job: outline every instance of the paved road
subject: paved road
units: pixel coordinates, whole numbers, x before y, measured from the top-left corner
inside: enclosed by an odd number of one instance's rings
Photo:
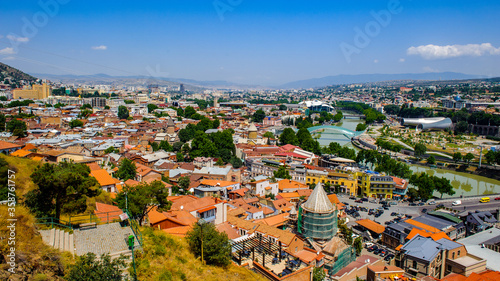
[[[462,205],[454,206],[451,204],[458,199],[448,200],[436,200],[436,205],[413,206],[409,206],[409,203],[399,203],[396,205],[391,205],[388,210],[384,210],[384,213],[380,217],[376,218],[372,215],[368,215],[368,212],[359,211],[360,217],[358,218],[354,218],[349,215],[347,216],[349,220],[348,226],[352,226],[355,225],[355,221],[361,219],[370,219],[379,223],[385,226],[385,222],[390,221],[396,217],[389,215],[393,212],[415,216],[423,215],[423,209],[429,211],[435,209],[438,204],[442,204],[446,207],[462,212],[464,211],[489,210],[500,209],[500,200],[495,200],[496,197],[490,196],[491,201],[487,203],[479,203],[479,198],[467,198],[461,199]],[[346,195],[338,195],[339,201],[349,203],[349,206],[362,206],[372,210],[382,206],[382,204],[365,202],[361,203],[356,203]]]

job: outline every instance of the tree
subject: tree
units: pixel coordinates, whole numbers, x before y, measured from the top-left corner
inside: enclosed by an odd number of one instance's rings
[[[287,179],[291,179],[291,177],[288,170],[287,170],[285,166],[280,166],[277,171],[274,171],[274,177],[277,178]]]
[[[388,114],[391,115],[395,115],[399,114],[399,113],[401,109],[398,105],[387,105],[384,107],[384,111]]]
[[[432,155],[427,159],[427,163],[431,165],[434,165],[436,162],[436,160],[434,156]]]
[[[167,152],[171,152],[173,151],[173,147],[167,142],[169,141],[164,141],[164,140],[160,142],[158,149],[161,149]]]
[[[122,268],[126,267],[125,257],[123,255],[116,259],[112,259],[108,254],[103,254],[100,259],[96,259],[96,255],[91,252],[78,257],[76,263],[69,267],[69,271],[65,277],[65,279],[73,281],[83,281],[90,280],[101,281],[107,280],[114,281],[122,281]]]
[[[265,112],[261,109],[258,109],[252,116],[252,121],[256,123],[261,123],[264,119],[266,116]]]
[[[281,111],[286,110],[287,110],[287,109],[286,105],[282,104],[280,105],[279,106],[279,110],[283,110]]]
[[[465,160],[469,166],[470,162],[471,161],[474,159],[474,155],[472,153],[468,153],[464,156],[464,160]]]
[[[156,180],[150,183],[142,183],[132,186],[125,185],[121,192],[117,194],[114,200],[120,209],[128,209],[130,215],[139,220],[139,225],[141,225],[144,219],[150,211],[156,208],[159,211],[165,211],[169,210],[172,203],[167,200],[168,195],[168,191],[160,180]]]
[[[453,155],[453,161],[456,163],[462,160],[462,154],[459,152],[455,152]]]
[[[136,164],[127,158],[124,158],[120,163],[118,171],[116,172],[116,176],[120,179],[124,181],[128,180],[129,179],[134,179],[136,176]]]
[[[224,267],[229,265],[231,261],[231,246],[227,234],[218,232],[213,223],[196,223],[191,231],[188,232],[186,236],[191,251],[198,257],[200,257],[202,252],[202,246],[203,248],[203,260],[210,265],[222,266]]]
[[[363,123],[358,123],[356,127],[356,131],[362,131],[366,130],[367,126],[367,124]]]
[[[269,131],[268,131],[264,133],[263,137],[268,138],[274,139],[274,137],[275,137],[273,133]]]
[[[243,162],[238,157],[234,156],[232,156],[229,162],[233,167],[234,168],[238,169],[239,168],[242,166],[243,166]]]
[[[195,114],[197,113],[195,109],[193,107],[189,106],[187,106],[184,110],[184,115],[186,118],[190,118]]]
[[[212,128],[214,129],[218,129],[218,128],[220,125],[220,121],[218,119],[214,119],[212,122]]]
[[[112,146],[108,147],[104,152],[106,154],[113,153],[117,152],[115,153],[119,153],[119,149],[116,148]]]
[[[148,111],[148,113],[152,113],[154,110],[158,109],[158,106],[154,104],[149,104],[147,105]]]
[[[184,192],[187,192],[189,190],[190,182],[190,178],[188,176],[184,176],[179,179],[178,184],[179,188],[183,189]]]
[[[326,276],[326,274],[323,267],[315,267],[313,270],[313,281],[323,281]]]
[[[175,142],[172,147],[174,149],[172,150],[176,152],[180,151],[184,143],[182,142]]]
[[[283,145],[290,144],[294,145],[298,145],[299,143],[298,139],[293,129],[289,128],[285,128],[279,138],[281,144]]]
[[[437,190],[441,195],[441,199],[444,194],[447,194],[451,196],[455,194],[453,187],[448,179],[444,178],[440,178],[435,176],[432,177],[434,184],[436,192]]]
[[[465,121],[462,121],[458,122],[455,126],[455,132],[460,134],[461,133],[465,133],[468,129],[468,123]]]
[[[177,152],[176,156],[177,162],[184,162],[184,156],[181,152]]]
[[[358,237],[354,240],[353,245],[354,249],[356,250],[356,254],[359,255],[360,255],[361,252],[363,248],[362,239],[361,237]]]
[[[85,110],[81,110],[78,116],[80,117],[78,118],[88,118],[93,112],[94,111],[87,109],[83,109]]]
[[[5,131],[6,119],[4,114],[0,113],[0,132],[1,132]]]
[[[99,184],[95,178],[90,176],[90,169],[87,165],[70,162],[61,162],[57,164],[45,164],[40,166],[32,173],[31,178],[38,187],[26,194],[25,203],[37,217],[48,217],[53,216],[57,219],[59,219],[63,208],[70,211],[77,212],[83,212],[87,209],[86,200],[87,197],[94,197],[100,193]]]
[[[72,128],[79,127],[83,127],[83,122],[81,120],[75,119],[71,121],[70,120],[69,126]]]
[[[89,104],[85,104],[80,107],[81,110],[88,109],[92,109],[92,106]]]
[[[128,119],[129,115],[129,111],[126,106],[121,105],[121,106],[118,107],[118,118],[121,119]]]
[[[13,118],[6,124],[6,130],[10,132],[15,136],[21,137],[21,138],[26,136],[27,134],[27,127],[25,122],[24,121]]]
[[[224,160],[223,162],[222,158],[218,158],[218,159],[215,164],[217,166],[224,166]]]
[[[424,144],[418,143],[414,146],[414,153],[417,158],[419,158],[425,154],[427,150],[426,146]]]

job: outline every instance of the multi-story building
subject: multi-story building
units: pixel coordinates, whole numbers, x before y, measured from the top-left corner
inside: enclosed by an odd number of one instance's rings
[[[13,90],[13,98],[16,99],[36,99],[36,100],[49,98],[48,97],[50,96],[51,92],[50,86],[49,86],[45,83],[41,84],[43,85],[37,85],[35,84],[30,87],[29,87],[23,89],[19,89]]]
[[[366,197],[378,198],[383,199],[392,199],[396,184],[391,176],[387,176],[370,172],[357,172],[355,173],[358,183],[358,192]]]
[[[351,195],[357,195],[358,184],[356,178],[354,178],[352,174],[347,173],[343,173],[336,171],[330,171],[308,170],[306,174],[306,184],[316,184],[320,182],[323,184],[329,183],[332,189],[339,187],[339,192],[344,193]]]

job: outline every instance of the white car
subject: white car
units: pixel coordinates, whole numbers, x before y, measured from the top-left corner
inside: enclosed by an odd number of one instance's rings
[[[426,204],[430,205],[434,205],[437,203],[435,201],[431,201]]]
[[[454,206],[461,205],[462,204],[461,200],[457,200],[453,202],[452,205]]]
[[[366,243],[365,244],[365,248],[368,248],[374,245],[374,243],[368,242]]]

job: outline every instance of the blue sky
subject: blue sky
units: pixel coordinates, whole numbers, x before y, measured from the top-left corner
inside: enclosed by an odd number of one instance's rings
[[[341,74],[393,73],[413,73],[450,71],[489,76],[500,76],[500,30],[500,1],[388,0],[384,1],[269,1],[252,0],[164,1],[101,1],[53,0],[19,1],[3,1],[0,13],[0,61],[30,73],[72,74],[87,75],[99,73],[122,76],[145,75],[206,80],[225,80],[239,83],[277,85],[291,81]],[[48,9],[39,3],[50,3]]]

